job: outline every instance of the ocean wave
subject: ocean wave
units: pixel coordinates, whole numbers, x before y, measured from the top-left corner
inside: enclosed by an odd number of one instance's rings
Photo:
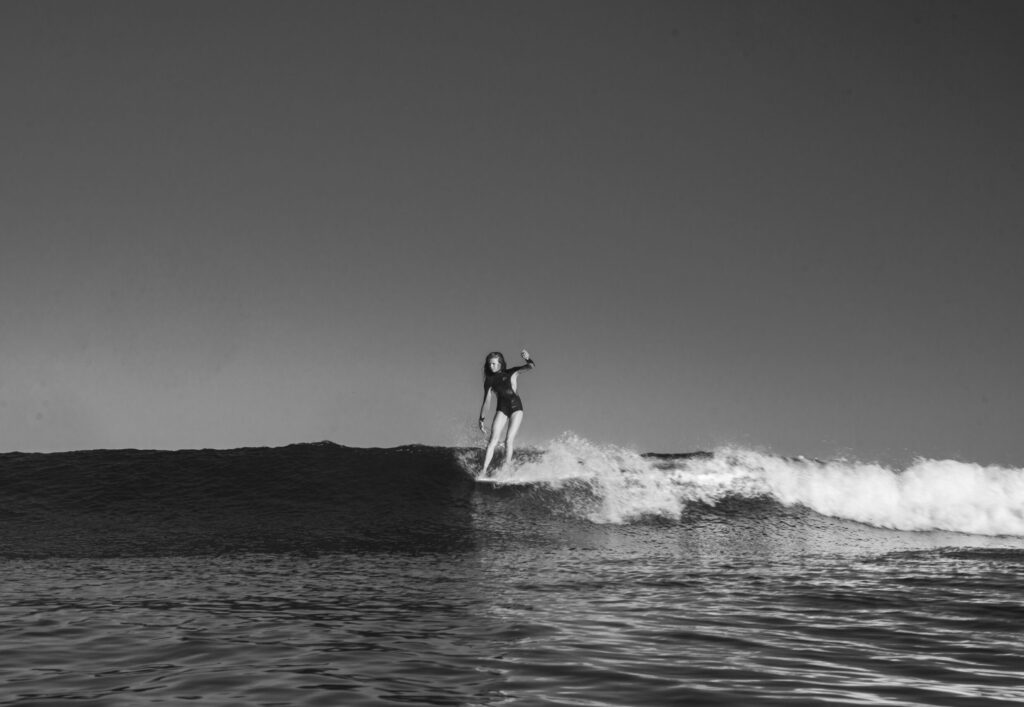
[[[711,508],[717,522],[755,513],[769,522],[792,508],[897,531],[948,531],[993,536],[1024,536],[1024,471],[945,460],[920,460],[903,470],[845,460],[819,461],[734,448],[687,454],[647,454],[566,434],[542,446],[517,451],[512,468],[501,470],[485,486],[473,477],[482,460],[482,450],[414,445],[384,449],[355,448],[323,443],[271,448],[166,451],[106,450],[45,454],[0,453],[0,557],[166,555],[272,552],[318,553],[345,550],[431,552],[478,547],[490,534],[509,531],[499,523],[515,517],[570,519],[599,524],[659,522],[703,522]]]
[[[802,506],[822,515],[859,522],[878,527],[909,531],[940,530],[993,536],[1002,535],[1024,536],[1024,470],[972,464],[958,461],[920,459],[907,469],[897,470],[880,465],[843,460],[827,461],[782,457],[751,450],[724,447],[712,453],[650,455],[611,445],[599,445],[568,433],[544,446],[542,452],[494,476],[496,484],[535,484],[557,489],[584,489],[572,510],[596,523],[625,523],[649,517],[681,518],[695,503],[714,507],[726,499],[770,499],[784,506]]]

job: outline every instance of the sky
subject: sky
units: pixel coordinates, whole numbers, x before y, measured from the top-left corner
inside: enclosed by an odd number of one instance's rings
[[[219,448],[327,440],[350,446],[475,445],[485,353],[502,350],[511,363],[527,347],[539,366],[519,380],[526,411],[519,442],[538,446],[567,433],[640,451],[679,452],[733,445],[786,454],[903,463],[920,456],[1024,467],[1024,332],[1021,327],[1024,214],[1024,4],[1013,2],[301,2],[90,1],[8,0],[0,4],[0,141],[0,450],[49,451],[94,448]]]

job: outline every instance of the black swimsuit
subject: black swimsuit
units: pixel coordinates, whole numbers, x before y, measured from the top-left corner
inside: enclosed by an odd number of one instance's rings
[[[489,389],[493,390],[497,398],[497,411],[501,412],[510,417],[513,412],[520,411],[524,409],[520,398],[513,388],[511,378],[512,374],[530,366],[520,366],[490,374],[484,380],[485,392]]]

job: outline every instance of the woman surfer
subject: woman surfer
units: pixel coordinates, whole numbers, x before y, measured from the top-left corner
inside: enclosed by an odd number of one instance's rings
[[[501,352],[492,352],[487,355],[483,369],[484,379],[484,396],[480,411],[479,421],[481,432],[487,433],[484,426],[484,412],[486,408],[489,394],[493,392],[497,399],[496,411],[492,424],[490,438],[480,476],[485,475],[501,436],[507,425],[507,433],[505,443],[505,464],[508,465],[512,459],[514,440],[523,418],[523,404],[517,393],[517,377],[522,371],[533,369],[536,365],[525,348],[521,353],[526,365],[507,369],[505,360]]]

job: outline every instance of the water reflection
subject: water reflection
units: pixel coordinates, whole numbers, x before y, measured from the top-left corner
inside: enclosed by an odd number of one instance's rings
[[[479,565],[472,554],[417,556],[371,553],[310,558],[273,555],[219,558],[127,559],[94,562],[26,561],[10,563],[8,587],[19,586],[17,597],[5,591],[3,617],[12,638],[0,652],[0,670],[7,674],[5,691],[57,700],[74,695],[105,695],[114,701],[144,694],[147,700],[204,697],[204,704],[263,704],[287,695],[289,704],[320,704],[327,693],[345,692],[346,705],[415,699],[424,704],[481,704],[501,697],[501,673],[482,668],[481,660],[502,654],[510,639],[509,626],[488,611],[489,599],[480,593]]]
[[[1024,541],[884,531],[776,507],[698,508],[677,522],[601,525],[481,500],[472,507],[468,543],[439,552],[428,542],[390,551],[140,558],[7,560],[0,595],[0,619],[8,630],[0,652],[0,690],[20,700],[51,704],[76,697],[111,705],[194,699],[210,705],[284,703],[298,705],[408,703],[445,705],[554,702],[616,705],[787,699],[800,692],[808,702],[920,702],[939,692],[976,703],[1021,696],[1019,587],[1024,577]]]

